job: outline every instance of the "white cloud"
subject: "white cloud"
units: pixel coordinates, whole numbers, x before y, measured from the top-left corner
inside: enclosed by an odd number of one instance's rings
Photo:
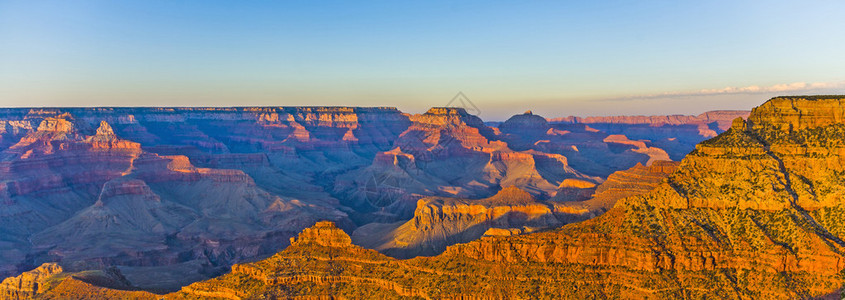
[[[704,89],[697,91],[690,91],[668,92],[659,94],[643,95],[636,95],[606,99],[607,100],[637,100],[697,96],[719,95],[740,94],[756,94],[779,93],[794,93],[822,91],[845,88],[845,81],[833,81],[831,82],[817,82],[813,83],[801,82],[797,82],[764,86],[753,85],[742,87],[728,87],[717,89]]]

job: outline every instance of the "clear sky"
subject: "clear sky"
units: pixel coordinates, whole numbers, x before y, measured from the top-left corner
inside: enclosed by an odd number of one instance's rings
[[[395,106],[414,114],[433,106],[443,106],[460,90],[477,106],[484,120],[499,120],[528,109],[547,117],[628,114],[694,114],[713,109],[748,109],[777,94],[845,93],[845,1],[394,1],[364,2],[342,1],[12,1],[0,0],[0,106],[179,106],[310,105]]]

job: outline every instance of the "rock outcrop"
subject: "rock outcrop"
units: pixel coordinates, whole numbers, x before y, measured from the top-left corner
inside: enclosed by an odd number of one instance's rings
[[[231,273],[208,281],[196,283],[186,287],[175,293],[166,295],[164,299],[193,299],[202,298],[233,299],[310,297],[373,298],[392,298],[415,297],[427,298],[422,289],[411,287],[402,281],[386,279],[378,274],[399,266],[398,270],[403,270],[397,261],[371,250],[361,248],[350,243],[350,237],[331,222],[319,222],[313,226],[303,231],[287,249],[267,259],[253,263],[233,265]],[[277,288],[290,285],[291,290]],[[306,286],[309,292],[299,289]]]
[[[534,142],[543,138],[551,128],[546,119],[538,115],[535,115],[529,111],[523,114],[513,116],[498,126],[498,128],[513,149],[524,150],[529,149]]]
[[[513,232],[525,233],[541,229],[555,228],[563,224],[554,216],[552,206],[537,201],[527,192],[513,186],[505,188],[490,198],[471,200],[455,198],[430,197],[419,200],[413,218],[407,222],[389,223],[373,223],[361,227],[352,234],[356,243],[394,257],[407,258],[423,255],[428,256],[439,254],[450,245],[472,241],[482,236],[491,229],[515,230]]]
[[[348,247],[352,245],[351,237],[337,227],[332,221],[319,221],[314,226],[304,229],[298,236],[298,238],[291,238],[291,246],[297,246],[309,244],[316,244],[325,247]]]
[[[63,272],[62,268],[54,263],[45,263],[37,268],[15,277],[9,277],[0,284],[0,298],[10,300],[49,299],[82,299],[103,300],[116,299],[139,300],[151,300],[158,299],[157,295],[146,292],[125,290],[128,286],[125,280],[117,269],[111,269],[100,271],[70,272]]]
[[[10,277],[3,280],[0,284],[0,295],[4,299],[33,299],[39,293],[44,291],[44,286],[49,278],[54,275],[62,272],[62,268],[54,263],[46,263],[33,270],[25,272],[15,277]]]
[[[679,162],[665,161],[655,161],[652,165],[646,166],[639,164],[629,169],[615,172],[609,176],[604,182],[597,186],[588,182],[583,182],[572,180],[561,184],[561,189],[553,200],[558,207],[569,207],[577,203],[590,210],[597,210],[606,211],[613,207],[618,200],[635,195],[645,194],[655,188],[665,179],[677,169]]]

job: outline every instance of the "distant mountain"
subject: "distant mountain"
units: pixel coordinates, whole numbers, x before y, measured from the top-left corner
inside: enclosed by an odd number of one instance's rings
[[[653,146],[665,150],[673,160],[680,160],[688,153],[693,150],[696,144],[706,138],[711,138],[728,129],[735,118],[747,118],[751,111],[716,110],[703,113],[695,116],[687,115],[635,116],[577,117],[552,118],[548,121],[553,124],[587,124],[591,127],[610,134],[621,134],[630,139],[639,140],[648,140]]]
[[[619,124],[646,124],[654,126],[665,125],[680,125],[695,124],[693,125],[715,123],[716,127],[723,130],[727,130],[730,126],[732,120],[738,117],[747,118],[751,111],[735,110],[717,110],[703,113],[695,116],[689,115],[664,115],[642,116],[608,116],[578,117],[572,116],[547,119],[551,123],[571,123],[594,124],[598,123]]]

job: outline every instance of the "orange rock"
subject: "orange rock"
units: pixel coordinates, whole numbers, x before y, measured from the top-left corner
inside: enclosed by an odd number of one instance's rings
[[[48,278],[54,275],[62,272],[62,268],[54,263],[46,263],[33,270],[25,272],[15,277],[11,277],[4,279],[0,285],[0,298],[13,300],[34,299],[36,295],[43,292],[43,286]]]
[[[297,246],[311,243],[327,247],[344,247],[351,246],[352,242],[350,237],[340,229],[335,226],[334,222],[328,221],[319,221],[314,226],[305,229],[300,233],[296,239],[291,238],[291,245]]]

